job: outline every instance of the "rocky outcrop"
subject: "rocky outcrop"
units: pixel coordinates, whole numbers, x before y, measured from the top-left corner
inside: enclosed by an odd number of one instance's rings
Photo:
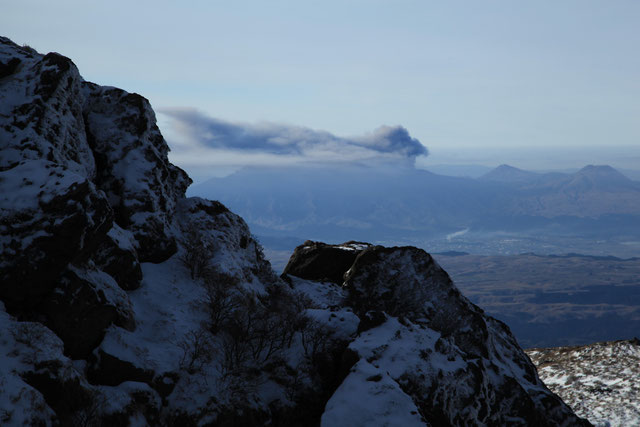
[[[85,83],[83,87],[85,96],[85,104],[83,112],[88,143],[91,148],[97,167],[95,180],[100,189],[104,191],[113,209],[116,223],[123,228],[132,232],[138,244],[138,254],[141,262],[162,262],[176,251],[175,239],[171,231],[171,224],[178,200],[182,199],[191,180],[182,170],[168,162],[167,157],[169,149],[156,124],[155,115],[147,100],[140,95],[128,93],[120,89]]]
[[[3,101],[0,107],[0,295],[10,313],[25,319],[43,319],[65,341],[65,353],[75,358],[84,358],[99,344],[106,328],[112,324],[131,329],[136,326],[127,296],[122,290],[137,289],[143,277],[139,262],[164,260],[177,251],[172,222],[174,212],[190,181],[186,174],[167,160],[168,148],[156,125],[153,111],[144,97],[117,89],[101,87],[84,81],[72,61],[56,53],[41,55],[28,48],[19,47],[6,38],[0,38],[1,77],[0,92]]]
[[[322,420],[324,425],[344,425],[354,421],[351,411],[354,407],[373,415],[369,422],[376,422],[384,414],[395,413],[394,417],[409,425],[490,425],[590,425],[574,415],[571,410],[540,381],[534,366],[519,346],[506,325],[484,314],[482,310],[463,297],[449,277],[426,251],[412,247],[397,247],[363,246],[350,266],[341,266],[341,262],[354,252],[348,245],[314,245],[345,253],[326,260],[327,272],[323,274],[319,266],[313,270],[313,277],[322,278],[336,274],[335,267],[340,264],[343,274],[344,304],[352,308],[365,324],[348,347],[359,355],[359,361],[329,401]],[[315,254],[306,243],[297,249],[292,258],[289,271],[315,261]],[[363,402],[361,394],[369,395],[373,406]],[[328,283],[316,283],[317,287],[327,287]],[[304,259],[304,252],[309,254],[309,260]]]
[[[348,291],[348,304],[354,308],[355,312],[361,315],[371,310],[383,311],[393,316],[409,318],[411,321],[424,323],[444,337],[452,337],[456,345],[479,357],[487,357],[487,346],[488,332],[482,310],[463,297],[444,270],[423,250],[414,247],[386,248],[378,246],[371,247],[359,254],[346,275],[344,285]]]
[[[37,305],[56,287],[58,279],[72,262],[81,260],[89,249],[102,240],[112,225],[112,212],[105,198],[92,183],[70,172],[64,167],[47,162],[35,160],[29,161],[0,173],[4,179],[0,181],[2,204],[0,223],[2,242],[0,268],[0,296],[10,310],[16,313],[27,312]]]

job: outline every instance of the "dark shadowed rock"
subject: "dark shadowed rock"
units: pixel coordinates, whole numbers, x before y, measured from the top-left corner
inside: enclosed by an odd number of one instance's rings
[[[119,358],[107,352],[102,349],[98,349],[96,356],[92,358],[88,373],[88,378],[91,383],[113,386],[116,386],[126,381],[134,381],[138,382],[151,383],[154,376],[153,370],[146,369],[136,366],[131,362]]]
[[[99,244],[95,251],[94,260],[97,266],[112,277],[123,290],[133,290],[139,288],[142,277],[142,273],[135,246],[135,241],[131,234],[114,224],[114,225]]]
[[[469,352],[486,357],[487,353],[485,344],[488,334],[482,310],[463,297],[446,272],[424,250],[413,247],[395,247],[389,248],[374,246],[362,251],[357,257],[346,276],[344,284],[348,291],[348,301],[357,313],[364,314],[371,310],[383,311],[393,316],[406,317],[414,321],[422,321],[446,337],[453,336],[457,344],[463,346]]]
[[[17,67],[21,62],[20,58],[14,57],[16,58],[11,58],[9,59],[5,62],[0,62],[0,79],[1,79],[10,75],[14,73]]]
[[[372,310],[365,313],[359,316],[360,321],[357,332],[360,333],[376,327],[382,325],[387,319],[387,317],[383,311]]]
[[[28,311],[38,304],[57,285],[59,278],[69,263],[83,254],[104,237],[111,226],[112,213],[104,196],[96,191],[95,187],[88,181],[74,182],[65,169],[44,164],[45,172],[42,182],[36,175],[22,182],[21,188],[14,191],[27,191],[40,192],[33,206],[26,206],[22,209],[3,209],[0,219],[0,228],[6,242],[2,249],[0,298],[5,301],[9,310],[15,313]]]
[[[130,330],[135,329],[135,321],[126,294],[120,289],[112,278],[104,272],[79,269],[74,268],[67,271],[60,277],[58,287],[41,304],[40,310],[47,316],[49,326],[63,341],[65,345],[65,353],[74,359],[87,357],[91,351],[101,342],[106,328],[112,323]]]
[[[360,252],[365,248],[369,246],[369,244],[352,241],[339,245],[331,245],[320,242],[307,241],[302,245],[297,247],[284,270],[281,276],[291,275],[305,279],[317,281],[325,281],[338,284],[342,284],[344,280],[344,275],[353,263]]]
[[[138,288],[142,277],[140,261],[160,262],[174,254],[177,248],[171,224],[178,200],[182,198],[190,180],[183,171],[167,162],[168,147],[155,123],[155,116],[147,100],[141,96],[84,82],[72,61],[56,52],[41,56],[31,49],[21,48],[5,38],[0,38],[0,91],[2,96],[0,135],[0,297],[11,313],[26,319],[46,318],[49,325],[64,339],[66,352],[74,357],[84,357],[100,342],[105,328],[112,323],[131,329],[134,323],[127,296],[112,285],[128,290]]]
[[[69,366],[55,359],[36,363],[33,370],[23,373],[22,376],[27,384],[31,385],[43,395],[46,402],[55,412],[61,425],[74,425],[79,413],[90,411],[91,407],[95,405],[93,392],[86,382],[78,375],[69,375]]]

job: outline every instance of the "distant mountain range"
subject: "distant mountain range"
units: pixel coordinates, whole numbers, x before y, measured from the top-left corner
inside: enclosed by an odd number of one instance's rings
[[[532,230],[538,233],[555,233],[609,237],[617,235],[629,236],[639,233],[637,225],[640,221],[640,182],[632,181],[610,166],[587,166],[575,173],[537,173],[503,165],[477,178],[451,177],[417,169],[390,169],[359,166],[347,167],[320,167],[246,168],[224,178],[216,178],[191,187],[189,194],[218,199],[240,213],[260,236],[300,236],[306,238],[340,241],[351,239],[374,240],[389,242],[443,236],[462,230],[490,232]]]
[[[640,211],[640,182],[633,181],[610,166],[586,166],[574,174],[554,173],[538,173],[521,170],[507,165],[503,165],[482,176],[480,180],[486,182],[501,183],[516,190],[505,210],[514,214],[550,217],[569,216],[597,218],[609,214],[624,214],[637,215]]]

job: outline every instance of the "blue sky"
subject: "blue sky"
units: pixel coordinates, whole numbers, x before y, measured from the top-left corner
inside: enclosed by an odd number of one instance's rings
[[[57,51],[74,59],[85,79],[144,94],[158,110],[195,109],[202,115],[232,123],[258,124],[268,122],[325,131],[347,138],[371,134],[382,125],[401,126],[430,149],[431,157],[421,163],[444,161],[451,158],[464,163],[509,161],[509,152],[566,153],[557,166],[576,167],[577,163],[617,162],[614,157],[606,157],[607,147],[614,147],[621,168],[640,164],[640,25],[640,2],[636,1],[409,1],[251,1],[223,2],[111,1],[107,2],[19,0],[3,2],[0,23],[2,34],[42,52]],[[174,121],[159,114],[159,123],[176,152],[197,153],[197,146],[188,146],[179,130],[171,127]]]

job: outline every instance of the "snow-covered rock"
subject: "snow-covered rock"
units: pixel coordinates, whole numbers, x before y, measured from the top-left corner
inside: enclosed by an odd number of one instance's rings
[[[597,426],[628,426],[640,424],[640,361],[640,340],[637,339],[605,342],[582,346],[528,349],[527,353],[536,365],[541,378],[552,391],[560,396],[578,415],[586,418]]]
[[[344,268],[342,285],[346,293],[344,302],[362,319],[368,313],[384,312],[390,317],[377,327],[363,329],[349,344],[349,349],[355,351],[360,361],[344,381],[352,391],[361,388],[361,393],[346,393],[341,386],[326,406],[332,412],[322,419],[326,425],[370,425],[366,423],[337,422],[335,414],[360,406],[360,394],[374,393],[363,375],[395,382],[394,389],[382,386],[376,393],[388,392],[404,409],[403,416],[409,417],[413,406],[400,403],[409,400],[416,406],[423,421],[431,425],[573,425],[588,424],[574,415],[570,409],[541,382],[532,363],[520,348],[506,325],[488,315],[461,295],[448,276],[426,251],[411,247],[393,247],[367,246],[359,249],[353,264]],[[296,267],[293,256],[288,269],[295,272]],[[351,248],[339,249],[344,245],[334,245],[334,249],[350,252]],[[334,273],[335,264],[328,262],[328,271]],[[371,399],[373,414],[380,407]],[[298,263],[306,265],[298,250]],[[389,409],[389,426],[395,416]],[[397,393],[400,389],[404,395],[401,400]],[[376,421],[384,425],[379,415]],[[316,270],[315,275],[322,277]]]
[[[141,96],[83,81],[71,60],[55,53],[44,55],[0,37],[0,302],[0,425],[318,425],[496,425],[500,424],[579,425],[586,424],[539,381],[535,369],[503,324],[487,316],[459,293],[447,275],[426,252],[413,248],[383,248],[356,241],[334,246],[310,241],[296,250],[282,279],[275,275],[244,220],[217,202],[184,196],[190,178],[167,160],[168,148],[158,129],[149,103]]]
[[[86,137],[92,151],[97,167],[95,180],[99,188],[104,191],[114,212],[115,220],[120,226],[132,232],[138,244],[138,253],[141,261],[161,262],[173,254],[176,249],[171,224],[178,200],[182,199],[191,181],[185,173],[167,161],[168,147],[156,124],[155,115],[148,101],[140,95],[128,93],[120,89],[85,83],[83,87],[85,100],[83,112],[86,129]]]

